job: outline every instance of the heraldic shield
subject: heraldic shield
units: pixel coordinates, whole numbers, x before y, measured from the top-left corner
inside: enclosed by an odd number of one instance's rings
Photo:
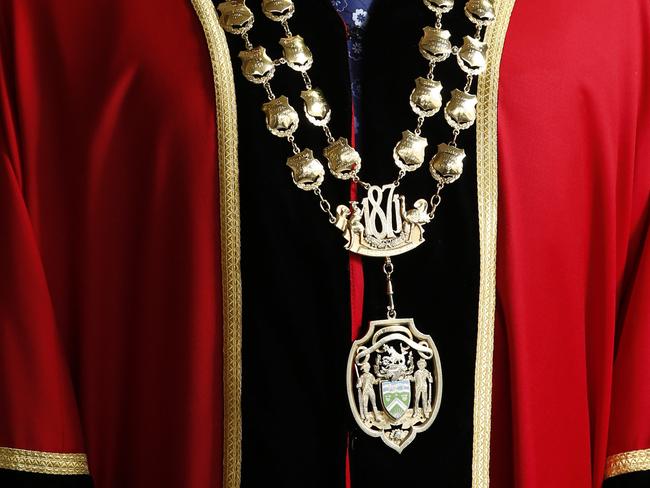
[[[442,372],[439,354],[431,337],[420,332],[415,326],[413,318],[370,321],[368,332],[361,338],[353,343],[348,360],[348,374],[347,383],[349,403],[356,422],[364,432],[374,437],[380,437],[385,444],[401,453],[413,440],[417,434],[426,430],[432,425],[439,411],[442,395]]]

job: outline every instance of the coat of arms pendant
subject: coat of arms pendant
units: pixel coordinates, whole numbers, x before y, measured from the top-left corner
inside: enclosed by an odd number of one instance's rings
[[[356,422],[363,431],[373,437],[380,437],[385,444],[399,452],[411,443],[417,434],[426,430],[432,425],[440,408],[442,393],[442,372],[439,354],[432,338],[416,329],[413,319],[390,318],[385,320],[371,321],[367,332],[363,337],[353,343],[348,359],[347,389],[350,406]]]

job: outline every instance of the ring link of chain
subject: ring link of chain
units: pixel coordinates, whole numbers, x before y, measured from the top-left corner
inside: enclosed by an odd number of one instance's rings
[[[405,170],[401,169],[398,174],[398,177],[394,180],[393,184],[395,187],[396,188],[400,186],[401,182],[401,181],[407,173]]]
[[[295,143],[295,139],[293,135],[291,135],[287,137],[287,141],[291,144],[294,155],[299,153],[301,151],[300,150],[299,146]]]
[[[394,267],[392,261],[390,257],[386,257],[384,263],[383,267],[383,271],[386,277],[386,292],[388,301],[387,310],[387,319],[395,319],[397,315],[394,300],[394,292],[392,282],[392,275],[394,271]]]
[[[432,221],[435,217],[435,213],[442,200],[441,192],[444,187],[444,183],[438,183],[436,193],[430,198],[431,209],[428,215]]]
[[[333,224],[336,222],[336,218],[331,211],[331,205],[328,200],[323,197],[322,192],[319,187],[312,191],[319,199],[319,205],[322,211],[328,215],[328,219],[331,224]]]
[[[360,179],[360,178],[356,170],[355,170],[351,179],[352,182],[361,186],[365,189],[368,190],[372,185]]]

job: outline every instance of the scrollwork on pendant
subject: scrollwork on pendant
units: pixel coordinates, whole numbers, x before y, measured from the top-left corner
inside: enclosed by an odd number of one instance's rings
[[[367,197],[362,200],[361,205],[355,201],[351,202],[349,207],[344,205],[339,205],[336,210],[336,220],[335,224],[342,232],[347,242],[345,248],[351,252],[367,256],[384,257],[398,255],[414,249],[424,241],[424,230],[423,226],[431,220],[428,214],[428,204],[426,200],[422,199],[417,200],[412,209],[407,210],[405,198],[395,193],[395,184],[389,184],[381,187],[372,185],[368,190]]]
[[[412,319],[394,319],[371,321],[365,335],[354,342],[349,353],[347,366],[348,370],[347,387],[349,404],[356,422],[361,429],[372,437],[380,437],[385,444],[398,452],[402,452],[418,434],[428,429],[437,417],[441,404],[443,383],[442,366],[438,351],[432,337],[419,331]]]

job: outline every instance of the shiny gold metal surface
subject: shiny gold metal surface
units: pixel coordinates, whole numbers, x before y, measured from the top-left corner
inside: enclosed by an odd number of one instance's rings
[[[462,70],[469,74],[477,75],[485,71],[487,63],[486,57],[488,47],[486,43],[469,36],[465,36],[462,47],[459,49],[457,57],[458,63]]]
[[[350,201],[350,206],[340,205],[336,208],[336,215],[333,223],[341,230],[346,241],[345,248],[351,252],[365,256],[382,257],[394,256],[408,252],[424,242],[424,225],[430,222],[431,218],[428,213],[428,205],[426,200],[420,199],[415,202],[413,208],[407,209],[405,197],[396,193],[397,184],[391,183],[380,187],[373,185],[368,187],[366,197],[362,199],[360,206],[358,201]]]
[[[319,187],[323,181],[325,173],[324,167],[319,160],[315,158],[311,149],[306,149],[287,159],[287,165],[291,169],[293,181],[298,187],[304,190],[310,191]]]
[[[346,138],[341,137],[326,147],[323,152],[328,162],[329,169],[334,176],[340,179],[346,180],[351,178],[360,170],[362,161],[358,152],[350,146]]]
[[[331,109],[322,91],[317,88],[312,88],[301,92],[301,97],[304,102],[304,111],[307,118],[311,123],[317,126],[323,126],[329,123],[331,116]]]
[[[453,0],[423,0],[425,6],[436,13],[440,14],[448,12],[453,8],[454,2]]]
[[[465,6],[465,14],[471,21],[477,25],[486,26],[493,22],[496,18],[494,6],[491,0],[469,0]]]
[[[424,33],[419,42],[419,49],[421,54],[428,60],[438,62],[442,61],[448,58],[452,52],[452,46],[450,40],[450,32],[446,30],[438,29],[428,26],[423,28]]]
[[[393,155],[396,165],[401,169],[408,171],[413,171],[417,169],[423,164],[425,157],[425,152],[428,142],[426,138],[419,136],[408,130],[402,132],[402,139],[398,142],[394,148]]]
[[[299,117],[297,111],[290,105],[286,96],[281,96],[263,104],[262,109],[265,114],[267,127],[271,133],[279,137],[287,137],[293,134],[298,127],[299,121]]]
[[[290,0],[263,0],[262,5],[262,10],[265,16],[272,20],[279,22],[282,22],[289,19],[293,14],[295,10],[294,2]]]
[[[438,81],[420,77],[416,79],[416,85],[410,96],[410,104],[415,113],[423,117],[428,117],[433,115],[438,112],[442,104],[442,98],[441,94],[442,84]]]
[[[639,449],[641,450],[630,451],[619,453],[606,457],[605,475],[605,479],[624,474],[645,471],[650,471],[650,449]]]
[[[82,453],[66,453],[39,451],[19,449],[6,447],[0,447],[0,469],[7,470],[42,474],[59,476],[74,475],[88,475],[89,471],[86,454]]]
[[[443,379],[441,362],[437,348],[432,338],[417,329],[413,319],[390,318],[386,320],[371,321],[365,336],[353,342],[348,359],[347,389],[349,403],[357,425],[368,435],[381,438],[386,445],[400,453],[412,442],[416,435],[427,430],[433,423],[439,411],[442,397]]]
[[[253,83],[262,84],[268,81],[273,77],[275,70],[275,66],[272,59],[267,55],[264,47],[259,46],[249,50],[244,50],[239,53],[239,57],[242,63],[242,72],[245,78]]]
[[[254,19],[252,11],[240,0],[236,0],[232,1],[227,1],[220,3],[217,7],[219,14],[219,23],[225,31],[234,34],[242,34],[247,32],[253,25]]]
[[[454,182],[461,176],[463,169],[463,161],[465,157],[465,153],[463,149],[442,143],[438,145],[438,151],[430,162],[429,167],[431,174],[436,181],[447,184]]]
[[[310,69],[313,63],[313,57],[312,53],[305,43],[303,38],[298,35],[282,38],[281,38],[279,42],[283,49],[283,56],[289,67],[297,71],[306,71]]]
[[[444,113],[446,121],[454,128],[460,130],[467,129],[473,124],[476,119],[476,112],[477,98],[475,95],[467,93],[457,89],[454,89],[451,94],[451,98],[445,107]]]

